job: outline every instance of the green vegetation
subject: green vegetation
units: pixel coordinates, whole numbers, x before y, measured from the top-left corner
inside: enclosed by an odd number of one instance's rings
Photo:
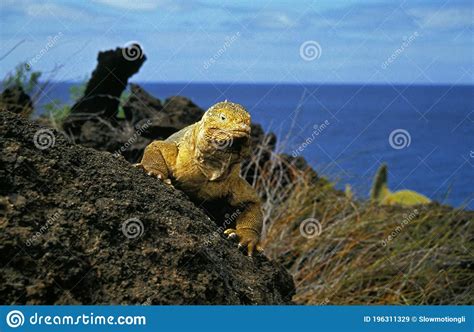
[[[121,119],[125,119],[125,113],[123,107],[123,106],[128,99],[131,93],[127,90],[124,90],[121,95],[120,98],[120,102],[117,114],[117,118]]]
[[[69,114],[71,109],[71,105],[64,104],[60,101],[56,99],[54,101],[44,105],[44,107],[51,120],[53,124],[56,128],[60,128],[60,127],[64,120]],[[71,100],[75,101],[82,97],[84,93],[86,85],[87,80],[85,78],[82,84],[75,86],[70,86],[69,91]]]
[[[54,128],[61,129],[62,127],[62,123],[67,117],[70,113],[71,109],[71,105],[65,104],[57,99],[53,101],[44,105],[44,108],[49,117],[52,124]],[[77,85],[71,86],[69,90],[71,100],[76,101],[81,98],[84,94],[86,87],[88,79],[84,78],[82,82]],[[126,90],[120,95],[120,102],[118,111],[117,116],[120,120],[125,118],[125,114],[123,109],[123,105],[126,101],[130,95],[130,91]]]
[[[431,202],[431,200],[425,196],[421,194],[414,191],[408,190],[402,190],[394,192],[390,191],[387,184],[387,165],[383,164],[379,169],[374,179],[374,180],[370,195],[372,201],[382,205],[393,205],[397,204],[407,206],[411,206],[419,204],[427,204]]]
[[[48,85],[48,81],[42,85],[39,80],[42,75],[42,73],[38,71],[33,71],[27,62],[22,62],[17,65],[14,70],[7,75],[2,82],[2,88],[11,88],[18,86],[22,88],[24,92],[30,96],[35,106],[35,100],[44,85]],[[60,99],[55,99],[43,105],[43,107],[53,127],[60,130],[64,121],[70,113],[71,109],[71,105],[64,103]],[[70,98],[72,101],[76,101],[84,95],[88,78],[86,77],[77,85],[71,86],[69,90]],[[117,117],[121,119],[125,119],[125,114],[123,109],[123,105],[130,95],[129,91],[125,89],[120,98],[120,102]],[[29,113],[27,117],[32,116]]]
[[[62,128],[62,124],[67,117],[70,113],[71,109],[71,106],[64,104],[59,100],[55,100],[51,102],[44,105],[44,108],[50,120],[52,126],[58,130]]]
[[[22,62],[16,66],[14,70],[8,74],[4,79],[2,83],[3,88],[11,88],[15,86],[21,87],[24,91],[26,93],[31,96],[39,89],[39,79],[41,76],[41,72],[36,71],[32,71],[31,67],[26,62]]]
[[[43,106],[48,116],[53,127],[57,129],[61,129],[64,121],[70,113],[71,109],[71,105],[64,103],[57,99],[56,99],[48,103]],[[70,100],[76,101],[82,97],[86,88],[87,78],[84,78],[82,83],[69,87]]]

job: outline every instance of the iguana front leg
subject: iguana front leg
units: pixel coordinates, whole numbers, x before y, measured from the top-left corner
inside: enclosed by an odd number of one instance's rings
[[[236,228],[225,230],[224,234],[228,235],[229,238],[238,237],[239,241],[239,247],[246,246],[249,257],[252,256],[255,250],[262,252],[263,250],[260,244],[260,235],[262,230],[263,218],[261,210],[261,204],[259,198],[251,186],[242,178],[239,176],[231,182],[230,204],[235,207],[243,207],[243,211],[241,211],[236,221]]]
[[[135,167],[139,167],[145,170],[148,175],[154,176],[166,183],[171,184],[170,176],[172,176],[172,170],[175,164],[177,153],[177,146],[173,143],[162,141],[154,141],[145,148],[144,154],[140,163],[134,165]]]

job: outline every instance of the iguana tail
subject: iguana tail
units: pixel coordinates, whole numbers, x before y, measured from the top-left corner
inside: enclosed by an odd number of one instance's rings
[[[373,182],[370,194],[370,199],[373,201],[379,202],[383,199],[386,194],[388,190],[387,185],[387,166],[386,164],[382,164],[380,168],[378,170]]]

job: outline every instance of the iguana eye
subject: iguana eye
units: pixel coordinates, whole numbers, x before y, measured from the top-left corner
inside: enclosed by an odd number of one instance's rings
[[[224,121],[226,120],[226,116],[222,114],[221,113],[220,118],[223,122]]]

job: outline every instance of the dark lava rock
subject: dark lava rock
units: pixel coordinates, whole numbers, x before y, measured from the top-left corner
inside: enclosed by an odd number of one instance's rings
[[[205,111],[195,104],[189,99],[185,97],[181,96],[175,96],[165,99],[163,111],[170,117],[170,122],[175,125],[177,129],[181,129],[187,126],[200,120],[202,117]]]
[[[262,256],[250,258],[238,251],[235,244],[221,237],[215,224],[182,193],[166,186],[129,165],[123,158],[70,143],[57,132],[43,128],[10,112],[0,112],[0,297],[2,304],[70,304],[74,303],[91,304],[279,304],[288,303],[294,291],[293,279],[282,267]],[[37,140],[39,133],[51,135],[39,145]]]
[[[128,79],[138,71],[146,59],[142,49],[137,43],[124,48],[118,48],[103,52],[99,52],[97,66],[93,72],[91,78],[88,82],[83,97],[73,105],[70,116],[65,120],[64,127],[68,132],[75,133],[86,120],[97,117],[101,117],[107,121],[113,123],[117,114],[121,94],[126,88],[128,83]]]
[[[124,111],[126,120],[135,124],[147,119],[153,119],[162,111],[163,107],[161,101],[151,95],[140,86],[136,84],[130,83],[130,89],[131,93],[127,100],[123,106]]]
[[[27,117],[33,113],[33,104],[31,99],[29,95],[25,93],[21,86],[14,86],[5,89],[0,96],[0,110],[8,110],[17,114]]]
[[[174,133],[200,120],[205,111],[195,104],[188,98],[180,96],[176,96],[166,99],[163,106],[160,100],[152,96],[141,87],[135,84],[131,84],[131,94],[123,107],[126,120],[141,128],[146,121],[150,121],[150,124],[142,134],[145,137],[153,139],[165,139]]]
[[[180,96],[167,98],[163,106],[160,100],[152,96],[141,87],[135,84],[131,84],[131,93],[128,99],[123,106],[126,120],[138,127],[143,127],[149,120],[149,124],[146,129],[142,134],[142,136],[153,139],[165,139],[174,133],[189,125],[199,121],[204,113],[204,110],[197,106],[189,99]]]
[[[97,65],[88,83],[83,97],[74,104],[69,115],[63,123],[63,129],[74,142],[94,149],[123,155],[128,161],[135,162],[140,158],[145,148],[152,140],[142,135],[151,123],[145,119],[143,123],[134,123],[118,119],[117,115],[120,103],[120,96],[127,86],[129,78],[137,72],[146,59],[141,48],[138,44],[133,44],[126,48],[119,48],[103,52],[99,52]]]
[[[123,106],[126,119],[117,119],[108,122],[105,118],[97,118],[80,121],[80,129],[71,132],[66,124],[66,131],[76,143],[99,150],[106,151],[123,155],[125,159],[133,163],[138,162],[146,146],[154,140],[162,140],[183,128],[200,120],[205,111],[185,97],[173,97],[166,99],[163,106],[160,100],[151,95],[138,85],[131,83],[131,94]],[[78,123],[77,119],[73,122]]]
[[[105,123],[93,121],[88,121],[83,124],[79,135],[75,137],[75,142],[87,147],[90,147],[100,151],[107,151],[112,153],[121,155],[130,162],[134,163],[140,159],[146,146],[153,141],[143,136],[143,134],[150,122],[147,120],[142,123],[134,126],[131,123],[122,121],[118,123],[113,128],[109,123]]]

